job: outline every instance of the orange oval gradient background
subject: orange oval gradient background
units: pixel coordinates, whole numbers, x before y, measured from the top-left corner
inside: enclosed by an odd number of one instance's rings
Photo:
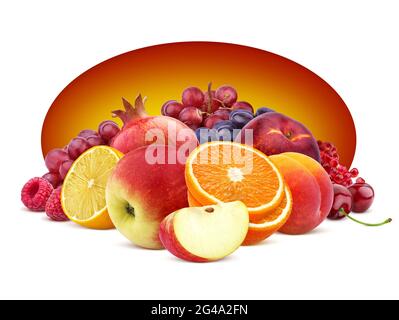
[[[356,143],[356,132],[352,117],[345,103],[331,86],[310,70],[284,57],[259,49],[233,44],[210,42],[184,42],[158,45],[135,50],[116,56],[97,65],[86,71],[76,78],[60,93],[52,104],[45,118],[42,130],[42,150],[44,156],[51,149],[64,146],[83,129],[96,129],[100,121],[111,119],[111,110],[122,109],[121,96],[133,102],[138,92],[148,97],[146,107],[149,114],[159,115],[162,104],[166,101],[172,99],[180,100],[182,91],[189,86],[197,86],[206,91],[208,82],[212,82],[214,89],[223,84],[230,84],[238,90],[238,99],[250,102],[256,108],[266,106],[300,121],[311,130],[316,139],[331,142],[337,146],[341,161],[345,166],[350,167],[355,153]]]

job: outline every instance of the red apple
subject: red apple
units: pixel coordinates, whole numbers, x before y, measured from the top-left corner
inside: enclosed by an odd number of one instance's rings
[[[177,152],[176,148],[172,146],[159,145],[139,148],[126,154],[118,163],[108,181],[106,191],[106,199],[109,215],[116,228],[133,243],[144,248],[159,249],[163,247],[158,236],[159,226],[164,217],[177,210],[188,206],[187,197],[187,189],[184,176],[185,164],[175,159]]]
[[[286,152],[295,152],[304,154],[311,157],[320,163],[320,154],[316,139],[315,139],[310,131],[301,123],[289,117],[279,113],[274,112],[272,113],[266,113],[259,116],[252,120],[246,125],[243,128],[235,141],[244,143],[251,144],[251,141],[247,141],[246,133],[252,133],[253,137],[253,147],[263,152],[267,155],[271,155]]]

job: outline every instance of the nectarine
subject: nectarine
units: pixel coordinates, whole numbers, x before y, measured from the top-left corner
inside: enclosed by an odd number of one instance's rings
[[[309,156],[318,161],[320,161],[320,154],[316,139],[315,139],[310,131],[301,123],[285,115],[275,112],[269,112],[258,116],[243,127],[240,134],[236,137],[235,141],[253,145],[257,149],[268,155],[278,154],[286,152],[298,152]],[[247,141],[248,137],[253,137],[253,141]],[[251,132],[251,136],[247,134]]]
[[[333,197],[333,187],[328,175],[323,168],[318,162],[311,158],[302,154],[288,152],[271,156],[270,159],[278,167],[282,174],[291,191],[293,200],[292,212],[288,220],[279,231],[289,234],[304,234],[314,229],[326,218],[331,208]]]

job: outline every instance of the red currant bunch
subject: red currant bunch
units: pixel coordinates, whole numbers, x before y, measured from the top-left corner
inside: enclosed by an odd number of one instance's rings
[[[339,163],[339,157],[336,146],[329,142],[318,141],[319,150],[320,150],[321,163],[323,167],[329,175],[332,182],[347,187],[353,184],[352,179],[358,176],[359,172],[355,167],[350,170],[345,166]]]

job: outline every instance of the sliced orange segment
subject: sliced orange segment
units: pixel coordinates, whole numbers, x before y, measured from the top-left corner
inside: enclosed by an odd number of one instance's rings
[[[105,189],[108,177],[123,154],[117,150],[107,146],[95,146],[86,151],[74,161],[64,180],[61,195],[61,205],[66,215],[73,221],[85,227],[97,229],[109,229],[114,227],[114,226],[108,214],[105,199]]]
[[[292,209],[292,196],[288,186],[285,186],[284,191],[285,195],[279,206],[275,210],[268,213],[264,218],[260,219],[254,219],[250,221],[249,228],[247,235],[243,243],[245,245],[249,245],[257,243],[267,238],[275,232],[279,230],[285,223],[289,217]]]
[[[202,204],[195,199],[189,191],[188,190],[187,195],[188,203],[190,207],[199,207],[203,206]]]
[[[248,208],[250,217],[256,217],[261,218],[268,212],[272,211],[278,207],[284,196],[284,183],[282,175],[277,168],[269,159],[265,154],[249,146],[237,143],[220,141],[202,144],[191,153],[187,160],[185,173],[187,186],[192,198],[203,205],[212,204],[223,202],[242,201]]]

